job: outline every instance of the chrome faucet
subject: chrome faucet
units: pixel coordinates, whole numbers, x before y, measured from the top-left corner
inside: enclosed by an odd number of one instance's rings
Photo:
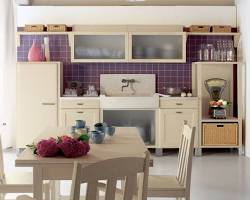
[[[134,83],[135,83],[135,79],[122,79],[121,81],[122,83],[126,83],[124,86],[123,84],[121,90],[123,93],[124,88],[129,86],[130,82],[131,84]]]

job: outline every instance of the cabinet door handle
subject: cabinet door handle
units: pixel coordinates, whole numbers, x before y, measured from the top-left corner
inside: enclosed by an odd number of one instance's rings
[[[77,105],[84,105],[84,103],[77,103]]]
[[[54,103],[42,103],[42,105],[57,105]]]
[[[184,104],[182,103],[176,103],[176,105],[180,106]]]
[[[175,112],[178,114],[182,114],[184,112],[179,111]]]
[[[85,112],[79,111],[76,113],[81,114]]]
[[[223,128],[225,126],[223,125],[217,125],[218,128]]]

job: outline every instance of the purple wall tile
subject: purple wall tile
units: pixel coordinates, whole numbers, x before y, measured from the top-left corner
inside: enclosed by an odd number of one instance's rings
[[[163,87],[167,87],[171,86],[184,88],[185,87],[190,89],[192,86],[191,62],[197,61],[197,52],[201,45],[202,44],[210,43],[215,44],[217,40],[232,40],[232,36],[189,36],[187,42],[187,62],[182,64],[180,63],[72,63],[70,58],[71,54],[67,35],[21,35],[20,47],[17,48],[17,61],[27,61],[28,51],[34,39],[40,47],[43,42],[43,37],[49,37],[50,43],[51,61],[59,61],[63,62],[64,68],[64,84],[68,81],[79,81],[83,84],[83,88],[87,89],[88,84],[95,84],[97,89],[99,90],[100,86],[99,80],[100,74],[113,74],[117,73],[126,74],[130,73],[133,74],[156,74],[156,80],[157,78],[156,86],[157,92],[164,93]]]

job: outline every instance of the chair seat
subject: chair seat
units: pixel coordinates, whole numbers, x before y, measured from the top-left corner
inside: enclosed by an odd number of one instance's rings
[[[176,176],[171,176],[165,175],[167,176],[159,175],[150,175],[148,179],[148,190],[160,191],[185,191],[185,187],[179,184],[178,180],[177,180]]]

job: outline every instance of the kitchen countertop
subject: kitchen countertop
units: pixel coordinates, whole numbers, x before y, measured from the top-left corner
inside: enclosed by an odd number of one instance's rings
[[[179,97],[160,97],[160,100],[171,100],[169,99],[173,100],[171,99],[178,100],[195,100],[199,98],[197,97],[181,97],[177,96]]]
[[[77,100],[100,100],[100,96],[94,97],[90,97],[79,96],[75,97],[60,97],[60,100],[66,100],[70,101],[74,100],[72,101]],[[197,97],[178,97],[180,96],[174,97],[164,97],[160,96],[160,98],[159,96],[160,100],[173,100],[171,99],[178,100],[194,100],[199,98]]]
[[[75,97],[60,97],[60,100],[72,101],[77,100],[100,100],[100,96],[94,97],[88,97],[82,96],[79,96]]]

